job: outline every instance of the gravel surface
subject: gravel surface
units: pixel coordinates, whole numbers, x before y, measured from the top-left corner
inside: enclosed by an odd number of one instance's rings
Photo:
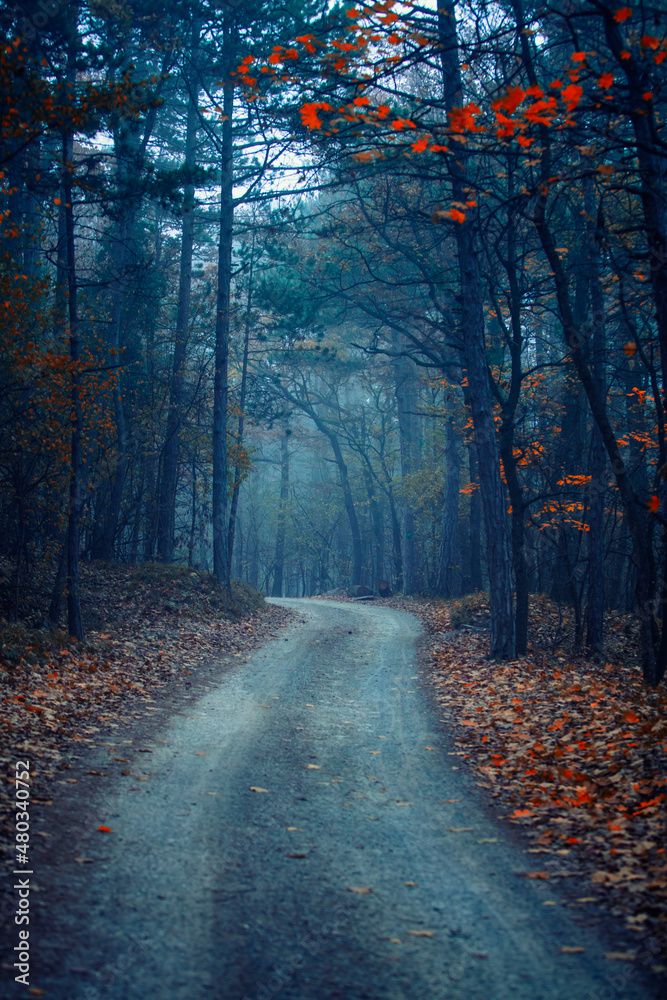
[[[635,1000],[654,996],[636,966],[603,958],[614,947],[597,928],[581,926],[552,882],[523,878],[535,863],[494,819],[469,773],[459,770],[456,745],[447,741],[417,655],[418,622],[405,612],[373,605],[281,599],[278,603],[299,612],[294,624],[208,692],[178,705],[163,704],[146,735],[128,730],[82,760],[77,778],[42,815],[31,880],[31,993],[55,1000],[334,1000]],[[9,997],[27,996],[6,971]],[[111,776],[102,782],[92,774],[104,761]]]

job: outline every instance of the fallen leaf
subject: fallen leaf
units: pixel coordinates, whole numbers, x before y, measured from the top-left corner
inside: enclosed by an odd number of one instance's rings
[[[581,953],[585,952],[586,948],[579,946],[562,946],[560,950],[562,954],[570,954]]]
[[[320,765],[308,764],[306,765],[307,769],[321,769],[321,767]]]
[[[256,786],[249,786],[251,790],[257,793],[267,793],[268,789]]]
[[[469,832],[473,832],[475,828],[449,828],[449,832],[456,833]]]
[[[417,882],[411,881],[407,881],[403,884],[406,886],[417,886],[418,884]]]
[[[105,832],[103,833],[113,832],[111,828],[102,825],[98,827],[99,832]]]
[[[636,956],[636,952],[632,951],[627,951],[625,952],[608,952],[604,953],[604,958],[610,960],[626,961],[631,962],[635,960]]]
[[[498,838],[483,838],[478,840],[477,841],[478,844],[489,843],[496,843],[498,842]]]
[[[78,856],[74,858],[75,862],[82,864],[87,863],[92,863],[95,859],[88,857]],[[99,828],[102,829],[104,828]]]
[[[370,894],[373,890],[369,887],[351,887],[347,886],[347,891],[353,892],[359,894]]]
[[[302,859],[307,857],[308,856],[304,853],[287,853],[285,856],[289,858],[298,859]]]
[[[93,775],[102,776],[106,776],[106,772],[103,772],[95,770],[87,770],[85,773]]]
[[[299,828],[295,826],[288,826],[286,829],[289,831],[297,831],[301,828]]]
[[[415,936],[433,938],[436,933],[435,931],[425,930],[408,930],[408,934]]]

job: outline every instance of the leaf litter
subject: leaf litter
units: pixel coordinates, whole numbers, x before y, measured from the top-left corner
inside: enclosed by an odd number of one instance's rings
[[[608,645],[606,662],[595,663],[568,652],[562,612],[547,598],[531,598],[531,622],[536,623],[528,655],[507,663],[488,661],[489,638],[483,629],[489,599],[479,593],[471,603],[478,629],[457,629],[457,602],[416,602],[410,609],[427,626],[436,695],[445,721],[465,754],[463,763],[475,772],[478,785],[504,806],[504,820],[522,828],[532,851],[544,854],[544,871],[517,873],[533,879],[574,878],[578,887],[592,890],[579,904],[598,902],[644,944],[650,939],[654,960],[664,962],[667,954],[667,857],[664,832],[667,827],[667,699],[663,689],[653,690],[644,686],[638,661],[635,626],[630,616],[607,622]],[[630,948],[608,954],[629,960]]]
[[[13,848],[13,763],[23,756],[31,761],[31,797],[35,809],[52,797],[56,781],[74,784],[77,779],[65,777],[75,757],[86,747],[100,745],[100,739],[108,740],[110,769],[87,772],[102,781],[117,765],[130,762],[118,754],[126,726],[156,710],[156,697],[166,691],[193,689],[198,680],[222,669],[242,669],[243,660],[297,616],[293,611],[265,603],[256,590],[233,582],[230,600],[210,575],[178,566],[143,564],[135,566],[92,563],[81,565],[82,605],[87,632],[85,642],[74,641],[64,630],[38,627],[41,618],[26,624],[0,620],[0,761],[12,780],[0,783],[0,853],[6,856]]]
[[[610,613],[605,620],[605,662],[595,663],[573,653],[574,619],[570,611],[543,595],[531,596],[528,655],[507,663],[489,661],[489,595],[478,592],[456,601],[395,596],[378,603],[414,614],[424,625],[431,670],[423,674],[433,680],[444,723],[462,748],[462,764],[476,775],[477,785],[504,807],[504,820],[520,828],[531,846],[527,851],[544,855],[549,871],[516,873],[532,879],[573,880],[580,892],[585,882],[592,892],[573,905],[597,904],[601,913],[611,914],[653,959],[652,971],[664,973],[667,962],[667,797],[667,698],[663,687],[655,691],[642,684],[636,617]],[[607,953],[609,960],[631,961],[637,952],[629,948]],[[346,601],[339,593],[330,599]]]

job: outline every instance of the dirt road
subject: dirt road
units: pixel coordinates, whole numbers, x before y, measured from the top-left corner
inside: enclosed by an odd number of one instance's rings
[[[419,669],[416,620],[405,613],[373,605],[281,600],[300,613],[297,622],[209,691],[183,707],[163,706],[162,718],[142,740],[129,731],[81,761],[80,781],[62,787],[63,797],[45,812],[43,846],[34,859],[30,986],[48,1000],[465,1000],[637,1000],[653,996],[630,965],[603,958],[611,943],[575,921],[551,882],[517,877],[539,866],[507,828],[496,822],[440,723]],[[4,971],[10,996],[27,996]],[[104,769],[105,778],[85,773]]]

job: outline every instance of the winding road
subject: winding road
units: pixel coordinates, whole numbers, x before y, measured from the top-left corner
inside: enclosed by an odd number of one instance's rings
[[[497,822],[443,727],[420,671],[417,649],[419,624],[408,614],[377,605],[283,599],[276,602],[299,612],[296,621],[239,667],[225,672],[210,690],[178,708],[169,707],[145,739],[124,740],[130,729],[96,752],[106,756],[110,777],[71,783],[47,816],[52,830],[35,860],[36,891],[31,985],[46,1000],[511,1000],[637,1000],[654,996],[629,964],[604,960],[609,945],[568,908],[551,884],[516,877],[538,866],[511,829]],[[10,996],[25,997],[26,991],[10,981]],[[94,755],[84,759],[81,774],[95,767]]]

